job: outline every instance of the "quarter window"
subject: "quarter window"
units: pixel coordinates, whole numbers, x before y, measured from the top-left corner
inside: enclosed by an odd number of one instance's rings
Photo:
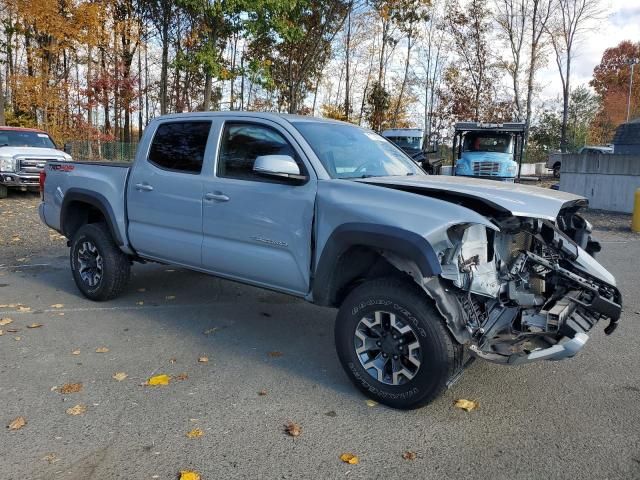
[[[297,162],[301,172],[305,171],[304,166],[300,161],[293,148],[285,138],[275,130],[269,127],[254,124],[240,123],[234,124],[226,124],[222,136],[217,169],[217,176],[237,179],[281,183],[277,180],[268,178],[256,174],[253,170],[254,163],[257,156],[272,155],[289,155]]]
[[[211,126],[211,121],[187,121],[183,122],[174,122],[162,123],[158,128],[154,136],[149,152],[148,158],[150,162],[161,168],[197,174],[201,173],[207,141]]]

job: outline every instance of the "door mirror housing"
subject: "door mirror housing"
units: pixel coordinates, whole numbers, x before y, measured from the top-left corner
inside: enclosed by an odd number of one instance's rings
[[[270,177],[277,177],[280,179],[290,179],[297,182],[302,182],[307,180],[307,176],[302,174],[298,165],[292,157],[288,155],[268,155],[258,156],[255,160],[253,167],[253,171],[257,174]]]

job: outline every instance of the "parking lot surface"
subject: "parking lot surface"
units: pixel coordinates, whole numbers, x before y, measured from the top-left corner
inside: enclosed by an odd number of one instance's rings
[[[608,338],[597,325],[584,351],[572,360],[508,367],[475,362],[452,388],[430,406],[414,411],[396,411],[380,405],[370,406],[342,372],[333,347],[334,310],[319,308],[292,298],[168,266],[136,264],[128,290],[118,299],[105,303],[91,303],[79,294],[70,274],[65,240],[38,223],[37,196],[17,193],[0,202],[0,318],[11,318],[0,337],[0,419],[5,426],[21,415],[27,422],[20,430],[0,430],[0,479],[177,479],[180,470],[195,470],[205,479],[250,478],[418,478],[423,479],[474,478],[511,479],[518,478],[619,479],[640,478],[640,268],[640,236],[627,231],[629,216],[590,213],[604,246],[599,260],[616,275],[624,300],[624,312],[618,330]],[[173,377],[167,386],[143,386],[144,382],[158,373]],[[455,399],[479,401],[479,408],[468,413],[453,406]],[[303,432],[295,439],[283,431],[287,422],[299,423]],[[347,451],[359,457],[359,465],[348,465],[338,458]],[[79,392],[62,394],[64,384],[82,384]],[[78,404],[87,407],[81,416],[66,413]],[[406,451],[417,453],[414,459],[402,458]],[[126,373],[124,380],[113,379],[114,373]],[[187,437],[196,428],[202,436]]]

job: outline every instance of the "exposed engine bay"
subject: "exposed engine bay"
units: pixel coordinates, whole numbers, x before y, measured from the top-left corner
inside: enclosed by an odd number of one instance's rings
[[[608,320],[607,334],[613,333],[621,313],[621,297],[613,279],[592,257],[601,247],[591,239],[591,226],[572,209],[561,213],[555,224],[547,220],[511,216],[490,219],[500,230],[493,230],[483,225],[457,225],[448,230],[449,244],[438,253],[442,271],[439,277],[424,279],[423,288],[431,295],[458,341],[467,345],[473,355],[493,362],[515,364],[544,359],[557,360],[575,355],[588,340],[587,332],[600,320]]]

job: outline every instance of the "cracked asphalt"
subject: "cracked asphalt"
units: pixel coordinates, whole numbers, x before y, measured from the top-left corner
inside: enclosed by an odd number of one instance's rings
[[[629,217],[590,213],[604,246],[599,260],[615,274],[626,302],[618,331],[608,338],[598,324],[584,351],[572,360],[509,368],[476,361],[450,390],[428,407],[408,412],[367,406],[365,398],[353,388],[339,365],[333,345],[334,310],[319,308],[288,297],[172,267],[157,265],[135,265],[128,291],[113,302],[93,303],[81,297],[72,281],[64,240],[38,222],[36,195],[15,193],[0,202],[0,306],[0,317],[12,319],[0,337],[0,421],[4,425],[23,415],[28,423],[19,430],[0,429],[0,478],[5,479],[176,479],[180,470],[196,470],[204,480],[236,478],[364,478],[621,479],[640,478],[640,297],[640,236],[628,231]],[[162,373],[175,377],[167,387],[141,386],[150,376]],[[467,413],[452,406],[459,397],[478,401],[479,409]],[[303,433],[295,439],[283,433],[285,422],[300,423]],[[82,391],[63,395],[53,387],[81,382]],[[338,457],[347,451],[360,457],[359,465],[343,464]],[[71,416],[65,411],[79,403],[87,406],[85,415]],[[205,435],[188,439],[186,433],[198,427]],[[122,371],[129,376],[119,383],[111,376]],[[404,460],[404,451],[417,452],[416,460]],[[187,379],[174,379],[185,372]]]

